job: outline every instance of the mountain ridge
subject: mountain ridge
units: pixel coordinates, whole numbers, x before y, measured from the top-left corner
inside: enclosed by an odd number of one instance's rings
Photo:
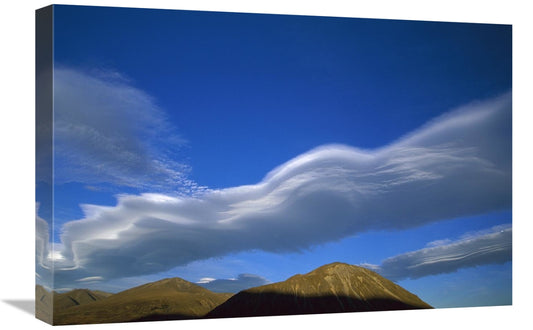
[[[250,288],[236,294],[226,293],[216,293],[196,284],[178,277],[168,278],[144,284],[113,294],[93,290],[77,289],[61,294],[53,293],[54,305],[53,324],[71,324],[104,323],[162,320],[282,315],[395,310],[433,308],[418,297],[369,269],[340,262],[334,262],[317,268],[305,274],[296,274],[283,281]],[[43,304],[39,311],[43,314],[51,302],[51,295],[42,287],[36,285],[36,300],[39,293]],[[51,316],[44,313],[45,318]]]
[[[63,293],[54,293],[54,298],[53,302],[54,310],[61,310],[75,306],[83,305],[97,301],[103,300],[113,294],[97,290],[81,289],[76,289]]]
[[[84,305],[74,306],[54,314],[54,324],[74,324],[126,322],[155,320],[200,318],[229,298],[230,294],[214,293],[204,288],[180,278],[176,277],[148,283],[119,292],[99,301]]]
[[[365,268],[338,262],[322,266],[306,274],[297,274],[284,281],[256,287],[241,291],[208,313],[207,317],[237,317],[283,315],[370,311],[379,311],[433,308],[420,298],[374,272]]]

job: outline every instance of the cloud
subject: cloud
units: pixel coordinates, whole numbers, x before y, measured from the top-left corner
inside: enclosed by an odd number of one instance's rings
[[[64,67],[57,67],[54,71],[54,182],[58,184],[69,182],[80,182],[90,186],[105,183],[142,189],[152,191],[174,191],[179,190],[188,193],[201,188],[186,177],[190,169],[186,164],[176,161],[187,142],[176,133],[176,128],[170,125],[164,112],[146,92],[132,86],[129,81],[116,72],[102,70],[89,73]]]
[[[100,276],[93,276],[91,277],[87,277],[76,280],[76,282],[98,282],[104,279]]]
[[[204,278],[197,282],[197,284],[214,292],[227,293],[236,293],[243,290],[253,287],[264,285],[271,282],[263,277],[257,275],[249,274],[240,274],[237,278],[233,279],[222,279]]]
[[[61,267],[55,267],[57,282],[70,282],[83,277],[101,276],[107,279],[156,273],[195,261],[248,250],[260,250],[272,252],[291,252],[303,250],[317,244],[336,240],[370,230],[402,230],[453,218],[511,208],[511,95],[507,94],[497,98],[468,105],[439,118],[396,142],[379,149],[367,151],[343,145],[320,146],[275,168],[258,184],[211,191],[192,197],[175,197],[162,194],[118,195],[117,206],[82,205],[85,216],[80,220],[68,222],[63,226],[61,238],[63,248]]]
[[[40,204],[36,202],[35,236],[35,261],[36,283],[41,285],[47,288],[51,288],[53,285],[53,276],[52,272],[53,268],[53,261],[51,257],[53,254],[53,244],[50,243],[49,227],[48,222],[38,215]]]
[[[36,241],[35,242],[35,249],[36,263],[43,266],[46,259],[46,257],[49,253],[49,236],[48,223],[42,218],[38,214],[39,207],[39,203],[36,203],[36,214],[35,231],[36,235],[35,236]]]
[[[419,250],[406,253],[385,259],[380,266],[370,265],[364,265],[378,272],[387,278],[395,281],[408,278],[414,279],[426,276],[454,272],[458,269],[490,264],[504,263],[512,260],[512,229],[510,225],[493,227],[490,230],[468,235],[456,241],[449,241],[445,244],[439,244]]]

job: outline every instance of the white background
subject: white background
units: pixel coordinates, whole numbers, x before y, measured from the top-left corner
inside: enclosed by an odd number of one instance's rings
[[[532,185],[529,173],[532,168],[531,119],[533,86],[531,61],[533,57],[532,11],[527,1],[513,0],[500,1],[456,0],[399,0],[351,1],[327,0],[318,1],[274,0],[228,0],[146,1],[94,0],[90,1],[63,1],[58,4],[71,4],[245,12],[423,20],[513,24],[513,30],[513,226],[513,306],[431,310],[427,311],[357,313],[345,314],[192,321],[182,321],[74,326],[78,329],[90,328],[105,329],[176,329],[209,329],[215,327],[219,329],[271,329],[275,327],[317,329],[332,327],[356,327],[360,329],[429,329],[473,329],[520,329],[531,327],[531,305],[530,264],[532,260],[530,243],[531,227],[531,213],[529,208],[533,199],[528,188]],[[25,1],[7,0],[1,9],[0,69],[0,135],[0,231],[2,235],[0,239],[0,328],[42,329],[49,326],[33,317],[34,281],[34,160],[34,10],[52,3],[44,1]]]

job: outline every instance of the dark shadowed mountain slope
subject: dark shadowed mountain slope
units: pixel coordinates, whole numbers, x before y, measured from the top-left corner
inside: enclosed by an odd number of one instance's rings
[[[146,284],[117,293],[103,300],[88,304],[71,307],[54,314],[54,324],[108,323],[150,320],[173,319],[186,319],[203,317],[211,310],[229,298],[231,294],[214,293],[204,288],[179,278],[170,278]]]
[[[364,268],[341,263],[333,263],[318,268],[306,275],[296,275],[285,281],[257,287],[242,291],[232,297],[209,313],[206,317],[232,317],[282,315],[343,312],[374,311],[416,309],[433,308],[411,293],[374,272]]]

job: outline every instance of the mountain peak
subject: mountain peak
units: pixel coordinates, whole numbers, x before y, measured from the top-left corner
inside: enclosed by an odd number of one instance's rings
[[[319,267],[309,273],[318,272],[329,272],[348,271],[352,272],[354,271],[358,271],[365,270],[365,268],[348,264],[347,263],[339,262],[333,262]]]
[[[285,315],[411,309],[432,308],[415,295],[368,269],[340,262],[335,262],[317,268],[305,274],[298,274],[284,281],[256,287],[242,291],[235,295],[214,293],[200,286],[177,277],[164,279],[133,288],[99,299],[99,292],[83,289],[74,290],[68,293],[55,295],[66,300],[62,310],[58,310],[53,317],[54,324],[98,323],[174,319],[184,319],[210,317],[228,317]],[[45,291],[40,287],[36,286],[36,292]]]
[[[60,311],[54,315],[54,324],[108,323],[113,322],[140,321],[171,319],[185,319],[202,317],[214,308],[229,298],[229,294],[214,293],[204,288],[178,277],[160,280],[135,287],[112,295],[105,299],[88,304],[70,307]]]
[[[148,283],[134,288],[123,291],[118,294],[125,295],[132,293],[137,295],[142,294],[145,292],[150,292],[151,295],[157,292],[167,294],[171,292],[203,292],[207,290],[195,284],[185,280],[178,277],[174,277],[172,278],[167,278],[153,282]]]
[[[258,316],[345,312],[432,308],[420,298],[374,272],[365,268],[344,263],[336,262],[320,267],[304,275],[296,275],[285,281],[248,289],[237,294],[211,312],[208,316],[217,317]]]

